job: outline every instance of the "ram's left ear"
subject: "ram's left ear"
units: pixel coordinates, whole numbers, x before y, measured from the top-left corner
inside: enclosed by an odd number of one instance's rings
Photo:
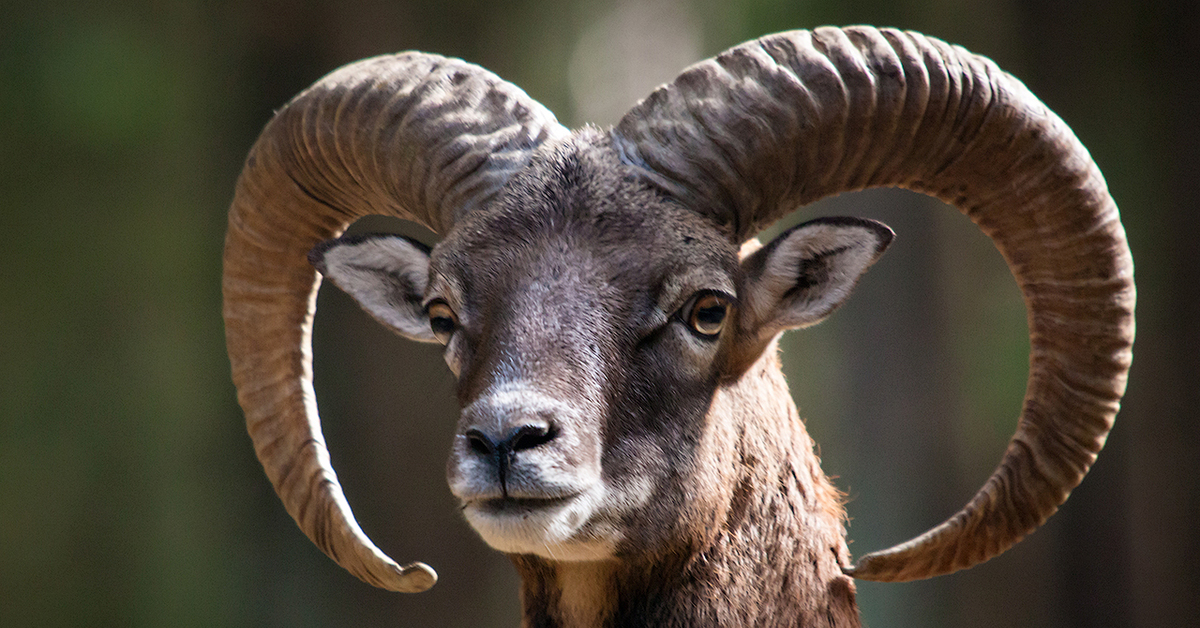
[[[882,254],[895,236],[891,229],[879,222],[860,218],[834,217],[816,219],[791,228],[741,262],[747,276],[744,291],[740,299],[740,326],[743,333],[763,344],[783,330],[806,327],[821,321],[846,300],[861,276]]]

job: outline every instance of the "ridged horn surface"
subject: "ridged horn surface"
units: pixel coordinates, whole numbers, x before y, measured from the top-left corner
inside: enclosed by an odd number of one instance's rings
[[[782,33],[747,43],[692,67],[634,107],[613,131],[623,158],[668,193],[729,227],[730,236],[740,242],[802,205],[830,195],[872,187],[897,186],[928,194],[956,206],[993,239],[1017,280],[1026,303],[1031,337],[1030,374],[1018,427],[997,469],[969,503],[945,522],[907,543],[865,556],[847,573],[867,580],[904,581],[931,577],[969,567],[1000,554],[1043,523],[1084,477],[1106,440],[1123,394],[1132,354],[1134,294],[1132,259],[1115,204],[1095,163],[1068,127],[1018,81],[989,60],[916,33],[859,27]]]
[[[429,589],[437,579],[432,569],[421,563],[399,566],[369,541],[355,520],[332,467],[322,434],[312,382],[311,335],[319,278],[305,256],[316,243],[339,234],[355,219],[368,214],[393,215],[444,232],[458,217],[485,202],[502,187],[510,175],[527,164],[533,150],[544,141],[567,133],[552,114],[516,87],[472,64],[421,53],[403,53],[359,61],[333,72],[293,99],[270,121],[251,150],[237,184],[225,242],[223,288],[227,347],[239,398],[258,457],[285,506],[307,536],[338,564],[369,584],[396,591],[413,592]]]

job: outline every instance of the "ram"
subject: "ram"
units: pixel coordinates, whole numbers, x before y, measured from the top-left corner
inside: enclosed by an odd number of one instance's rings
[[[328,459],[311,384],[311,324],[322,275],[344,289],[378,320],[409,339],[443,343],[461,407],[446,473],[467,520],[488,544],[511,557],[519,574],[525,626],[858,626],[854,578],[897,582],[950,573],[999,555],[1046,520],[1084,477],[1113,426],[1131,358],[1134,296],[1132,261],[1116,207],[1096,166],[1067,126],[1013,78],[986,59],[917,33],[858,27],[788,32],[749,42],[689,68],[635,106],[612,129],[567,130],[523,92],[473,64],[426,54],[406,53],[369,59],[338,69],[296,97],[270,121],[247,158],[230,211],[223,282],[228,349],[238,394],[259,459],[291,516],[318,547],[361,580],[395,591],[418,592],[435,584],[434,571],[419,562],[401,567],[377,549],[356,524]],[[1016,432],[993,475],[961,511],[910,542],[851,561],[839,494],[824,474],[781,375],[776,345],[780,332],[815,324],[836,308],[893,238],[887,226],[858,218],[807,221],[760,247],[755,234],[802,205],[830,195],[877,186],[902,186],[953,203],[991,237],[1011,268],[1027,304],[1032,352],[1026,396]],[[338,237],[352,220],[367,214],[389,214],[429,227],[444,238],[431,248],[399,236]]]

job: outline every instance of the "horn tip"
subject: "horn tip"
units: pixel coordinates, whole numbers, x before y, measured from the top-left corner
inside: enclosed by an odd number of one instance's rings
[[[887,552],[876,552],[862,557],[856,565],[842,567],[843,573],[847,576],[860,580],[879,582],[905,582],[927,578],[931,575],[917,575],[909,574],[896,560],[888,560]]]
[[[390,578],[388,582],[384,583],[384,588],[403,593],[420,593],[428,590],[436,584],[438,577],[434,569],[428,565],[420,562],[415,562],[402,566],[395,567],[394,578]]]

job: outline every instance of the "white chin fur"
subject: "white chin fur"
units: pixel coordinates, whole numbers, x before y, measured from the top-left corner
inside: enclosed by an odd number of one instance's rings
[[[617,530],[608,525],[595,525],[590,522],[601,501],[600,490],[581,494],[563,503],[534,509],[517,509],[500,512],[479,503],[469,503],[462,509],[467,521],[490,546],[499,551],[512,554],[532,554],[557,561],[588,561],[605,559],[611,557],[619,537]]]

